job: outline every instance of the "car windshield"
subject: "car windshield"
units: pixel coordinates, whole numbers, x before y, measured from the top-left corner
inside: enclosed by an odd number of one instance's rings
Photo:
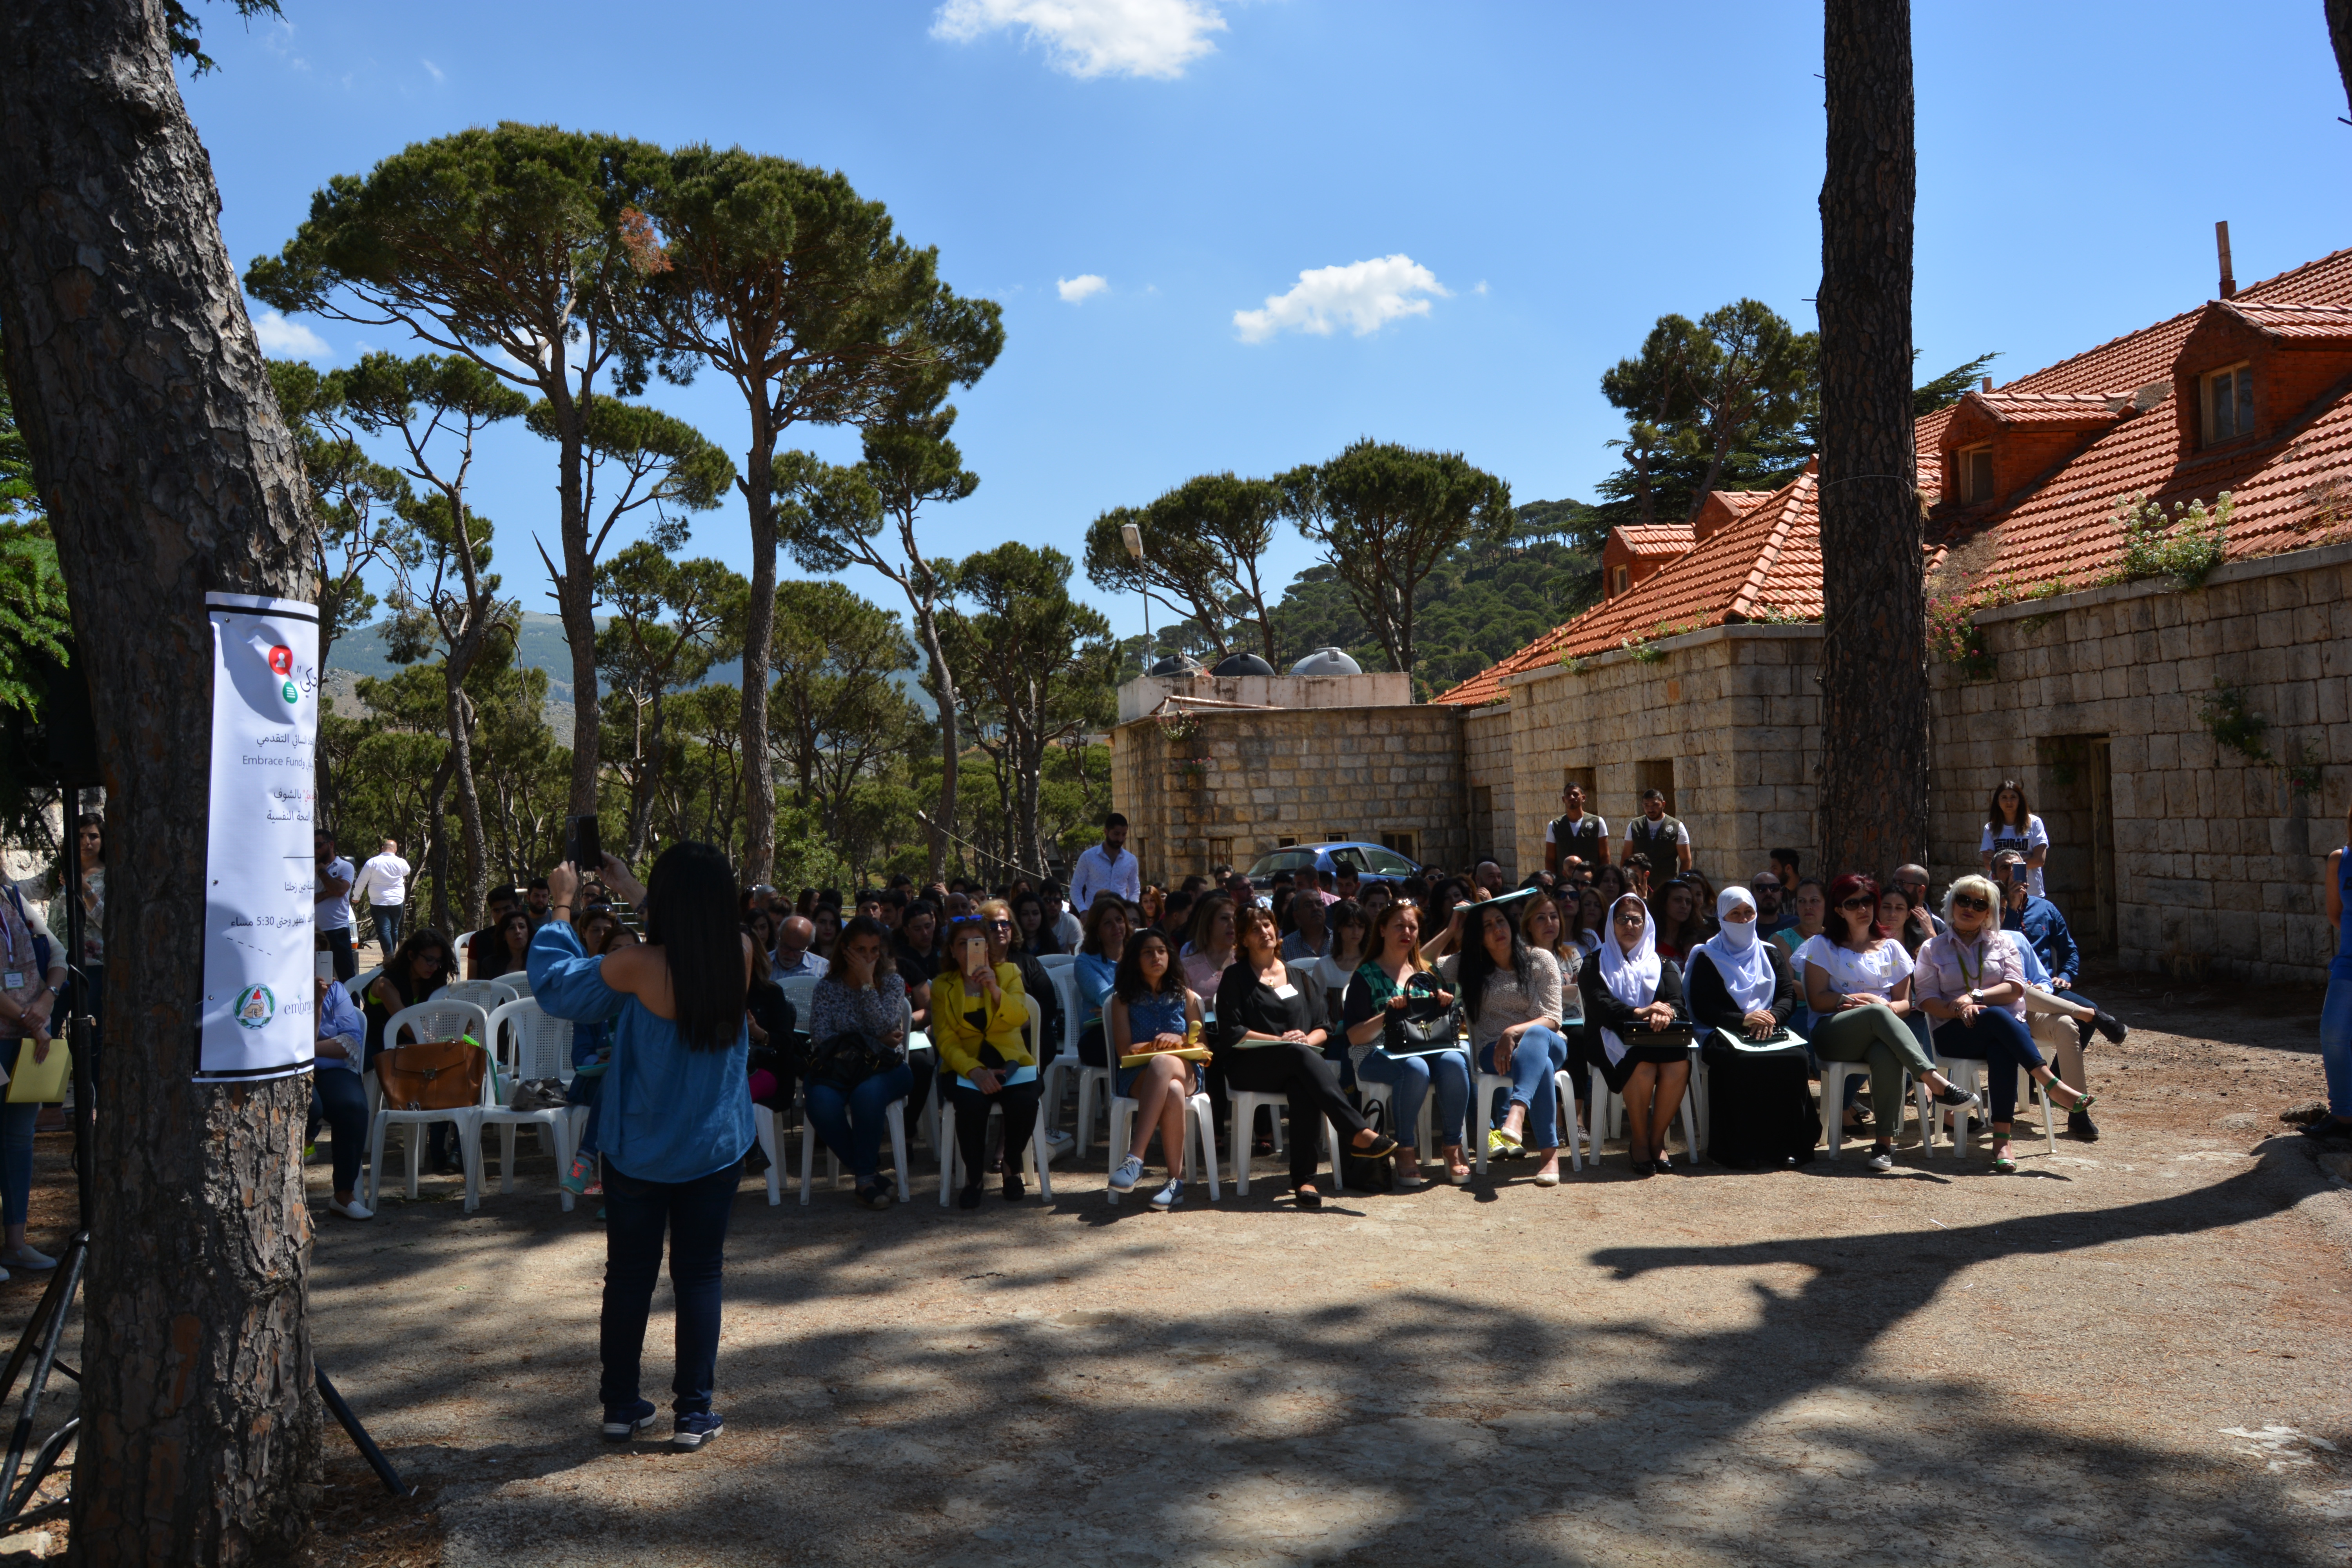
[[[1409,877],[1419,869],[1415,863],[1397,853],[1384,848],[1369,847],[1363,852],[1372,870],[1385,877]]]
[[[1277,872],[1300,870],[1315,866],[1316,853],[1308,849],[1286,848],[1263,857],[1251,867],[1248,875],[1254,879],[1268,879]]]

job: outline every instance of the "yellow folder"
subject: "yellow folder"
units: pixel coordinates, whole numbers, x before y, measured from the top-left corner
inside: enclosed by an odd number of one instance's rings
[[[46,1062],[34,1061],[34,1043],[28,1039],[21,1041],[16,1069],[8,1079],[6,1100],[11,1103],[62,1103],[70,1076],[71,1058],[69,1047],[61,1040],[53,1040]]]

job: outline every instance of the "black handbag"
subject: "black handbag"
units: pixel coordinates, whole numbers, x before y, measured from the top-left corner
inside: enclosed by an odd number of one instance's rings
[[[1358,1151],[1348,1138],[1341,1138],[1339,1175],[1343,1189],[1369,1193],[1389,1193],[1394,1190],[1395,1170],[1391,1154],[1367,1155]],[[1385,1132],[1386,1106],[1375,1100],[1363,1108],[1364,1118],[1376,1132]]]
[[[1662,1029],[1651,1029],[1638,1025],[1629,1030],[1619,1030],[1620,1038],[1629,1047],[1641,1046],[1688,1048],[1696,1042],[1696,1032],[1690,1025],[1679,1020]]]
[[[1414,988],[1409,981],[1404,1009],[1387,1009],[1382,1047],[1389,1054],[1411,1054],[1455,1046],[1462,1028],[1462,1011],[1458,1001],[1441,1002],[1436,990]]]
[[[856,1031],[844,1031],[817,1045],[811,1053],[808,1082],[826,1084],[846,1093],[869,1078],[895,1065],[896,1053]]]

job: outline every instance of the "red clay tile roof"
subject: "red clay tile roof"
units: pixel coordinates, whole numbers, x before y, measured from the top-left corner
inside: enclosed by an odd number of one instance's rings
[[[2093,437],[2078,455],[2013,506],[1931,550],[1930,573],[1965,544],[1973,583],[2005,582],[2021,590],[2062,582],[2087,587],[2112,566],[2122,546],[2117,504],[2137,493],[2162,503],[2233,495],[2228,557],[2240,560],[2330,542],[2352,534],[2352,395],[2341,394],[2261,446],[2182,459],[2172,404],[2173,365],[2203,306],[2097,346],[1975,398],[2004,420],[2079,422]],[[1433,700],[1474,707],[1499,699],[1506,676],[1564,656],[1590,654],[1654,636],[1660,626],[1691,629],[1767,613],[1817,616],[1822,611],[1817,518],[1810,473],[1634,587],[1542,637]],[[2257,330],[2305,342],[2352,339],[2352,250],[2347,248],[2242,289],[2224,305]],[[1920,418],[1915,437],[1928,484],[1952,409]],[[2122,405],[2110,422],[2091,417],[2113,398]]]
[[[1718,490],[1711,493],[1732,509],[1735,513],[1743,514],[1771,500],[1777,491],[1737,491]]]
[[[1696,541],[1695,528],[1688,524],[1634,524],[1617,527],[1612,531],[1636,558],[1657,555],[1677,556],[1689,551]]]

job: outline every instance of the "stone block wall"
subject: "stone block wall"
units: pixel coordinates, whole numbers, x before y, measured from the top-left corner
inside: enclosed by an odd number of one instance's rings
[[[1117,808],[1128,816],[1145,879],[1164,883],[1226,862],[1244,868],[1286,839],[1306,843],[1335,838],[1385,842],[1390,836],[1410,834],[1416,858],[1461,868],[1470,851],[1461,711],[1450,707],[1418,705],[1314,710],[1202,710],[1172,727],[1151,719],[1118,726],[1112,734],[1113,796]]]
[[[2327,546],[2219,567],[2200,590],[2137,583],[1986,611],[1977,620],[1999,668],[1991,680],[1964,681],[1954,666],[1936,668],[1934,843],[1938,879],[1976,865],[1984,806],[2001,777],[2018,777],[2053,832],[2050,891],[2076,927],[2097,923],[2103,903],[2117,959],[2133,967],[2319,983],[2336,943],[2321,901],[2326,856],[2345,841],[2346,768],[2352,764],[2352,546]],[[2263,723],[2258,745],[2303,772],[2302,788],[2280,762],[2252,759],[2216,737],[2217,700],[2228,693]]]
[[[1669,788],[1671,808],[1690,830],[1695,866],[1718,883],[1769,868],[1769,849],[1790,846],[1813,858],[1813,770],[1818,748],[1818,626],[1738,626],[1708,628],[1651,645],[1663,657],[1646,662],[1619,649],[1585,660],[1574,670],[1555,664],[1509,678],[1518,864],[1531,869],[1543,864],[1543,834],[1570,772],[1590,779],[1588,808],[1601,813],[1619,842],[1650,783]]]
[[[1467,805],[1470,855],[1496,859],[1512,881],[1541,866],[1540,853],[1523,868],[1518,852],[1510,707],[1506,702],[1465,711],[1463,721],[1465,781],[1470,796]]]

